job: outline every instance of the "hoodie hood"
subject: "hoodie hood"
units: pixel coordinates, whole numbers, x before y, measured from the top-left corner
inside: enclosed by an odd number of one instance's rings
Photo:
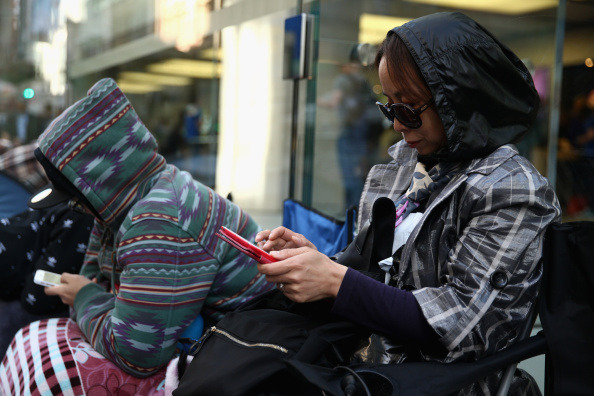
[[[98,82],[88,91],[87,96],[71,106],[53,121],[38,139],[38,145],[41,153],[85,198],[101,221],[107,224],[115,223],[120,224],[130,208],[140,197],[152,178],[166,167],[163,157],[157,153],[157,142],[139,118],[128,100],[112,79],[103,79]]]
[[[436,108],[444,126],[448,142],[447,147],[430,156],[437,160],[457,161],[483,157],[502,145],[516,142],[528,131],[536,116],[539,104],[539,97],[527,68],[515,54],[475,21],[460,12],[433,14],[416,19],[393,29],[388,34],[397,34],[405,43],[420,69],[433,96]]]

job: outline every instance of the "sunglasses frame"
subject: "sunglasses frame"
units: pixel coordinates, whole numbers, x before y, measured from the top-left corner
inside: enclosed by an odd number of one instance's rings
[[[384,116],[393,124],[396,118],[400,123],[409,128],[416,129],[422,127],[422,121],[420,116],[422,112],[429,108],[433,100],[431,99],[417,109],[407,104],[403,103],[384,104],[378,101],[377,100],[376,104]],[[413,122],[403,121],[397,114],[396,108],[400,108],[398,107],[402,107],[411,112],[413,117]]]

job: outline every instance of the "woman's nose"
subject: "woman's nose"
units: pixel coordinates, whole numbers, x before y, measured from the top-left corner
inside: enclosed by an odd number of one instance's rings
[[[407,131],[406,126],[405,126],[399,122],[396,118],[394,118],[393,127],[394,130],[403,134]]]

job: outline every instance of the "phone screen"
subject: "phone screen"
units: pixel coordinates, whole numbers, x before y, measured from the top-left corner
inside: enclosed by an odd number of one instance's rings
[[[61,284],[61,275],[55,273],[39,270],[35,273],[34,282],[40,285],[45,286],[53,286]]]
[[[49,272],[44,272],[44,274],[43,279],[48,282],[54,284],[58,284],[58,286],[61,282],[61,275]]]

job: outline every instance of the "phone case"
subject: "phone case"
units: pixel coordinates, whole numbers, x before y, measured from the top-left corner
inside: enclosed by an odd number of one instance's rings
[[[49,272],[47,272],[42,270],[38,270],[35,274],[34,279],[34,283],[35,283],[42,286],[49,287],[56,286],[60,284],[60,275]],[[51,282],[45,279],[46,278],[48,274],[57,276],[58,282],[56,283]]]
[[[255,260],[262,264],[275,262],[279,261],[273,257],[263,250],[258,247],[254,245],[244,238],[234,232],[223,226],[221,226],[220,230],[215,234],[220,238],[231,245],[235,248],[246,254]]]

